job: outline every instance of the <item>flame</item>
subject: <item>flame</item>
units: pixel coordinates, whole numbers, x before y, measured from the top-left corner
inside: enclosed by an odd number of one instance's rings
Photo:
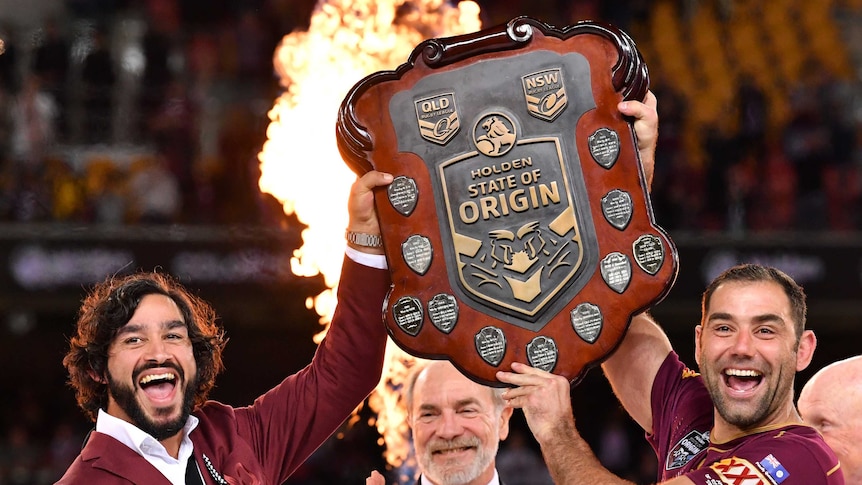
[[[452,36],[481,29],[478,4],[463,0],[455,7],[445,0],[330,0],[317,2],[308,31],[291,33],[283,38],[274,55],[274,66],[285,90],[269,112],[267,139],[259,156],[261,172],[259,190],[272,194],[283,204],[285,213],[294,214],[307,228],[302,232],[303,246],[296,251],[291,261],[291,271],[298,276],[323,275],[328,289],[306,302],[308,308],[314,308],[324,326],[331,321],[336,301],[335,291],[345,248],[343,233],[348,221],[346,209],[349,189],[356,177],[341,160],[335,140],[334,124],[341,101],[353,85],[367,75],[377,71],[394,69],[406,60],[414,47],[426,38]],[[389,341],[383,378],[367,403],[379,415],[374,422],[386,446],[385,457],[390,466],[400,467],[410,454],[406,416],[398,391],[413,359]],[[314,338],[319,343],[326,329]]]

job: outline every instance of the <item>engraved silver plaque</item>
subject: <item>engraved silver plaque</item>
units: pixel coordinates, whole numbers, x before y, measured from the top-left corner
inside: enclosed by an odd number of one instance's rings
[[[428,312],[430,320],[435,327],[444,333],[449,334],[457,323],[459,311],[458,303],[456,299],[453,295],[445,294],[436,294],[428,303]]]
[[[401,330],[412,336],[416,336],[421,329],[423,321],[423,310],[420,301],[414,297],[405,296],[398,299],[392,307],[392,311],[393,319]]]
[[[387,196],[394,209],[404,216],[409,216],[415,208],[418,198],[418,188],[414,179],[403,175],[395,177],[387,188]]]
[[[622,294],[626,289],[630,283],[632,274],[630,261],[626,256],[618,252],[612,252],[602,259],[600,264],[602,277],[608,286],[618,293]]]
[[[614,189],[607,193],[601,200],[602,212],[605,218],[611,225],[620,230],[624,230],[628,225],[631,219],[633,211],[633,203],[631,195],[627,192],[618,189]]]
[[[571,323],[577,335],[587,342],[591,344],[595,343],[601,332],[604,322],[602,313],[600,309],[597,305],[590,303],[582,303],[570,312]]]
[[[412,235],[401,245],[402,249],[402,255],[407,266],[419,275],[424,275],[430,267],[433,251],[430,240],[426,237],[419,235]]]
[[[633,253],[635,260],[640,268],[651,275],[655,275],[661,267],[664,259],[664,248],[661,241],[656,235],[646,234],[639,237],[633,244]]]
[[[619,154],[620,144],[619,135],[613,130],[606,128],[600,128],[593,133],[588,139],[590,153],[595,161],[604,168],[609,169],[616,163]]]
[[[475,336],[475,342],[476,350],[484,361],[493,366],[499,365],[506,351],[507,342],[504,332],[499,328],[492,326],[486,326],[479,331]]]
[[[541,369],[548,372],[552,371],[556,365],[558,356],[558,350],[556,344],[553,339],[543,336],[538,336],[531,341],[527,346],[527,356],[529,364],[533,367]]]

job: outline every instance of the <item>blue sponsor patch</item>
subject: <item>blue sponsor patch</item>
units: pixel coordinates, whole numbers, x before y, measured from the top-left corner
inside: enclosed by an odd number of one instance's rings
[[[783,465],[775,458],[773,454],[770,454],[760,461],[756,463],[766,475],[772,480],[775,485],[781,484],[789,475],[789,473]]]

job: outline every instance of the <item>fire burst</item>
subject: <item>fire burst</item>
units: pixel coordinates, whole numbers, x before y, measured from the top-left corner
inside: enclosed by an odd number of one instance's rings
[[[317,2],[308,31],[293,33],[284,37],[274,55],[274,64],[285,90],[269,113],[268,140],[259,156],[262,175],[259,182],[260,191],[270,193],[281,201],[287,214],[294,214],[308,227],[303,232],[303,246],[296,251],[291,262],[292,272],[300,276],[323,275],[328,289],[306,302],[320,315],[323,326],[330,323],[335,304],[335,292],[345,247],[343,232],[347,224],[347,195],[355,177],[338,155],[334,128],[339,105],[353,84],[372,72],[394,69],[406,60],[414,47],[425,39],[473,32],[481,28],[478,4],[464,0],[455,7],[446,0],[330,0]],[[400,466],[409,454],[406,419],[398,391],[412,359],[390,342],[381,382],[367,402],[378,415],[375,424],[386,447],[386,460],[392,466]],[[318,344],[324,332],[314,338]]]

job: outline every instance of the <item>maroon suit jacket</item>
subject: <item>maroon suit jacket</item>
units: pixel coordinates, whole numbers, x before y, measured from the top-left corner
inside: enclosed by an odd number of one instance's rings
[[[381,316],[385,295],[389,288],[389,271],[370,268],[345,258],[338,290],[338,304],[329,330],[310,364],[255,400],[251,406],[235,408],[210,400],[193,413],[201,422],[189,436],[194,444],[194,457],[208,485],[279,485],[333,433],[379,382],[383,361],[387,335]],[[84,448],[58,484],[135,484],[156,485],[170,483],[159,471],[134,451],[107,435],[93,432]]]

